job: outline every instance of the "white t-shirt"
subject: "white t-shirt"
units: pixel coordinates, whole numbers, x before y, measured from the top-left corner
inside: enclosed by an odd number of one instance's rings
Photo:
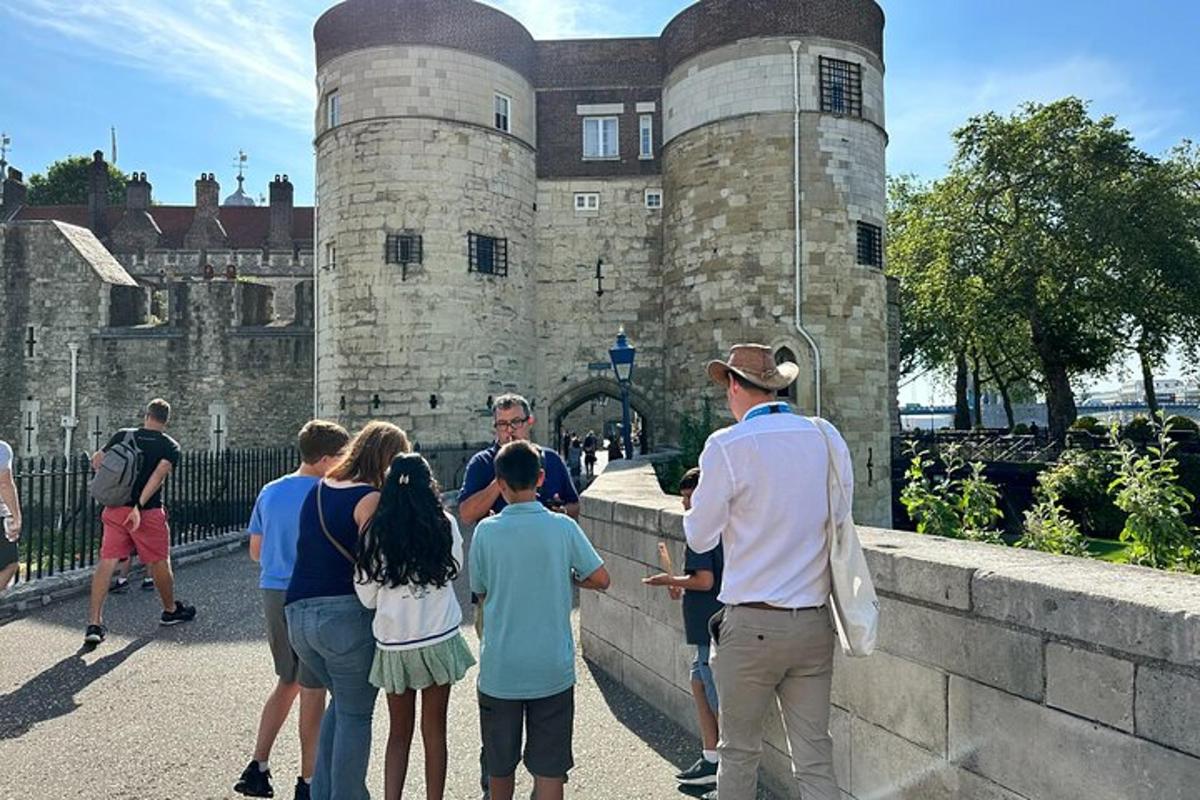
[[[356,593],[365,607],[376,609],[373,625],[373,634],[378,648],[384,650],[409,650],[431,646],[450,639],[457,634],[462,620],[462,612],[451,582],[441,587],[404,585],[389,587],[373,581],[364,582],[364,577],[360,571],[356,576],[355,585]],[[453,516],[446,514],[451,524],[453,557],[459,565],[461,574],[467,569],[463,561],[463,541],[458,525]]]
[[[0,440],[0,473],[12,470],[12,463],[14,458],[12,448],[7,442]],[[2,500],[0,500],[0,518],[10,516],[11,512]],[[4,532],[0,530],[0,535]]]

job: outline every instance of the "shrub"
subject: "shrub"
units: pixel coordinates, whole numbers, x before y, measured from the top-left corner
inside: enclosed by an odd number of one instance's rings
[[[660,485],[665,493],[678,494],[679,482],[685,472],[698,465],[700,455],[708,438],[715,429],[711,406],[706,398],[700,419],[696,420],[688,415],[683,415],[680,421],[680,456],[654,466]]]
[[[1100,421],[1095,417],[1086,415],[1077,418],[1074,423],[1070,426],[1072,430],[1084,431],[1090,433],[1104,433],[1104,428]]]
[[[1013,435],[1029,435],[1031,431],[1028,425],[1024,423],[1017,423],[1011,431]]]
[[[1144,444],[1149,442],[1155,438],[1156,434],[1156,427],[1154,423],[1150,418],[1140,415],[1135,417],[1126,425],[1122,433],[1122,437],[1138,444]]]
[[[958,447],[947,447],[943,456],[946,472],[945,477],[935,478],[930,474],[935,461],[915,443],[909,446],[912,459],[906,473],[907,481],[901,493],[901,502],[916,525],[918,533],[996,543],[1002,542],[996,524],[1004,515],[998,507],[999,489],[983,475],[983,465],[977,462],[968,465],[960,458]]]
[[[1189,417],[1178,415],[1174,415],[1167,419],[1165,424],[1175,433],[1200,433],[1200,425],[1194,420]]]
[[[1035,493],[1036,503],[1025,514],[1025,523],[1022,538],[1016,542],[1016,547],[1063,555],[1084,556],[1088,554],[1087,541],[1079,527],[1070,517],[1060,503],[1060,499],[1053,488],[1049,488],[1041,481],[1050,473],[1043,473],[1039,480],[1039,485]]]
[[[1103,450],[1070,448],[1063,452],[1058,462],[1039,476],[1038,490],[1051,494],[1087,535],[1116,538],[1125,523],[1125,515],[1114,503],[1108,490],[1116,475],[1114,454]]]
[[[1177,472],[1178,461],[1169,455],[1175,445],[1170,438],[1171,426],[1156,427],[1157,444],[1141,452],[1128,441],[1119,439],[1113,431],[1112,439],[1118,453],[1117,475],[1109,489],[1116,490],[1115,504],[1129,514],[1119,539],[1131,543],[1130,562],[1161,569],[1197,569],[1196,534],[1186,520],[1196,496],[1179,484]]]

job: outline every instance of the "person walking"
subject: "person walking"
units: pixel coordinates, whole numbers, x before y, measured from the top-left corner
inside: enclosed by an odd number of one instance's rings
[[[800,369],[793,363],[776,364],[771,349],[759,344],[734,345],[727,361],[712,360],[706,367],[710,378],[725,389],[727,406],[737,422],[709,436],[700,458],[701,476],[683,523],[688,545],[699,554],[724,546],[724,570],[719,600],[726,607],[709,623],[716,652],[711,659],[720,701],[717,790],[705,796],[722,800],[753,800],[756,796],[765,712],[777,702],[789,745],[793,775],[804,800],[838,800],[828,723],[835,633],[827,602],[831,588],[826,521],[831,509],[827,486],[830,459],[822,431],[828,436],[847,499],[852,496],[852,467],[849,449],[831,424],[798,415],[775,394],[795,381]],[[840,520],[848,500],[835,498],[832,511]]]
[[[373,612],[360,603],[353,583],[359,535],[376,512],[386,471],[394,456],[411,450],[407,434],[391,423],[375,421],[367,424],[352,441],[345,456],[308,492],[300,511],[296,558],[285,601],[288,636],[301,661],[330,692],[330,700],[322,718],[311,792],[313,800],[367,800],[366,775],[370,758],[371,725],[377,690],[368,680],[375,650],[372,629]]]
[[[0,593],[6,590],[16,577],[19,567],[19,554],[18,541],[21,535],[22,523],[21,510],[18,493],[13,474],[13,452],[9,443],[0,439]]]
[[[594,431],[589,430],[583,441],[584,458],[586,474],[588,478],[594,477],[597,460],[596,454],[599,446],[599,443]]]
[[[316,484],[342,456],[350,437],[341,424],[313,419],[300,430],[297,442],[301,463],[295,471],[268,483],[260,492],[253,509],[249,526],[249,552],[251,559],[260,564],[260,587],[266,621],[267,640],[278,681],[262,710],[252,759],[233,788],[240,794],[255,797],[274,797],[269,760],[274,743],[296,699],[300,698],[299,727],[301,763],[294,794],[296,800],[308,800],[314,767],[320,724],[325,702],[325,690],[319,678],[301,662],[289,639],[284,607],[296,557],[300,513],[306,498]]]
[[[85,631],[85,644],[94,647],[104,640],[107,633],[102,614],[112,576],[119,560],[136,552],[152,577],[163,607],[159,622],[166,627],[195,619],[196,609],[178,600],[174,594],[174,578],[170,562],[170,533],[167,514],[162,501],[162,486],[180,459],[180,445],[165,433],[172,407],[160,397],[147,405],[142,427],[118,430],[105,446],[92,457],[93,470],[100,470],[107,453],[119,445],[138,453],[137,470],[128,499],[121,505],[105,507],[101,515],[102,535],[99,560],[92,579],[88,625]]]
[[[463,541],[456,522],[445,510],[429,465],[419,454],[401,454],[394,459],[385,478],[378,509],[361,538],[357,557],[356,590],[362,605],[375,610],[373,630],[376,645],[369,682],[386,693],[390,724],[385,754],[384,791],[385,800],[400,800],[405,783],[416,716],[416,694],[421,693],[421,723],[427,800],[440,800],[444,797],[448,763],[447,728],[448,705],[452,685],[462,679],[475,662],[459,630],[463,615],[452,584],[463,565]]]

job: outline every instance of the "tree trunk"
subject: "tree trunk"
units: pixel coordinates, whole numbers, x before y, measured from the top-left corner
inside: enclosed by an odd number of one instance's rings
[[[1042,356],[1043,369],[1046,382],[1049,432],[1052,439],[1057,442],[1065,441],[1067,431],[1077,418],[1077,410],[1067,371],[1064,365],[1052,357]]]
[[[965,352],[955,352],[955,365],[956,369],[955,388],[956,399],[955,404],[954,427],[958,430],[969,430],[971,426],[970,411],[967,395],[968,375],[968,366]]]
[[[985,354],[984,358],[990,372],[990,379],[995,382],[1000,392],[1007,421],[1007,426],[1010,433],[1015,426],[1015,415],[1013,410],[1009,388],[1009,381],[1002,378],[994,363],[989,355]]]
[[[1151,418],[1157,420],[1160,413],[1160,409],[1155,388],[1152,365],[1148,356],[1144,349],[1139,348],[1138,353],[1144,385],[1145,399],[1150,412]]]
[[[982,396],[980,374],[980,363],[978,352],[973,350],[971,355],[972,401],[972,408],[974,423],[974,427],[978,429],[983,427],[982,413]]]

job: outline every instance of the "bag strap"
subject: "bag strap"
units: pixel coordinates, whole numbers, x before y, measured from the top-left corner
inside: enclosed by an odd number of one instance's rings
[[[323,533],[338,552],[342,554],[352,565],[356,563],[354,556],[333,536],[326,525],[321,497],[321,490],[325,482],[319,480],[316,493],[316,501],[320,525]]]
[[[832,476],[832,481],[836,486],[842,503],[848,505],[844,486],[833,450],[831,441],[819,418],[813,417],[811,420],[824,440],[827,456],[827,468]],[[827,480],[828,517],[830,525],[834,525],[832,501],[833,494]]]

